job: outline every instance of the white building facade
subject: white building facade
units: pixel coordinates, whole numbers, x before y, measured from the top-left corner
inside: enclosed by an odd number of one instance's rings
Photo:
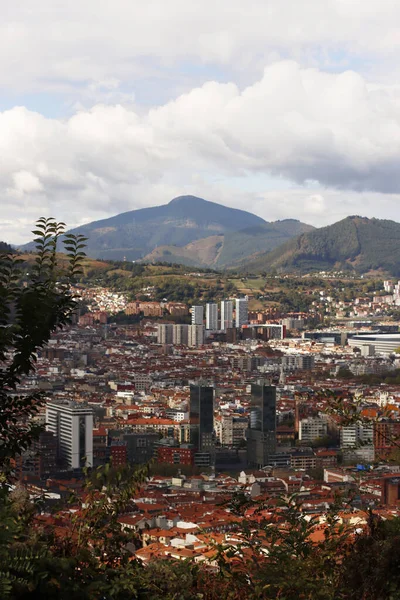
[[[212,331],[217,331],[218,329],[218,305],[215,303],[207,303],[206,306],[206,329]]]
[[[196,305],[198,306],[192,306],[191,311],[192,318],[191,321],[192,325],[203,325],[204,317],[204,307],[202,306]]]
[[[190,325],[188,329],[189,329],[188,336],[188,347],[195,347],[203,345],[204,341],[204,329],[203,325]]]
[[[157,342],[160,344],[172,344],[173,342],[173,334],[174,328],[173,324],[160,324],[158,325],[157,334]]]
[[[246,296],[243,298],[236,298],[236,305],[235,324],[236,328],[240,328],[244,325],[248,324],[248,297]]]
[[[64,462],[66,466],[72,469],[77,469],[85,466],[89,467],[93,466],[93,412],[92,408],[85,404],[63,399],[46,402],[46,429],[54,434],[57,439],[59,458]]]
[[[314,417],[310,417],[300,420],[299,425],[299,440],[307,443],[311,443],[318,439],[325,437],[328,433],[328,426],[327,417],[324,415]]]
[[[233,327],[233,300],[222,300],[221,303],[221,319],[220,328],[224,331]]]
[[[189,328],[190,326],[186,324],[178,324],[173,326],[173,344],[176,345],[188,345]]]

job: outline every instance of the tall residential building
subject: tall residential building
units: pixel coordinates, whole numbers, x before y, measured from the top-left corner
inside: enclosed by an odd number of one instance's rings
[[[204,341],[204,329],[203,325],[193,325],[193,324],[188,327],[188,346],[195,347],[203,345]]]
[[[189,335],[189,328],[190,326],[186,324],[178,324],[173,326],[173,344],[176,345],[188,345]]]
[[[240,328],[248,323],[248,298],[246,295],[244,298],[240,298],[236,299],[236,307],[235,324],[236,328]]]
[[[292,354],[288,354],[282,357],[282,367],[284,371],[297,370],[312,370],[314,367],[314,356],[310,354],[304,354],[300,355]]]
[[[172,344],[173,342],[173,324],[159,324],[158,327],[157,338],[157,342],[160,344]]]
[[[344,460],[348,461],[373,462],[375,457],[373,433],[373,424],[362,424],[356,423],[354,424],[342,426],[340,430],[340,445]]]
[[[229,300],[222,300],[221,303],[221,330],[225,331],[227,329],[231,329],[233,326],[233,301]]]
[[[204,317],[204,307],[202,306],[192,306],[191,311],[192,319],[191,321],[192,325],[203,325]]]
[[[190,422],[190,443],[194,446],[197,451],[194,458],[195,462],[198,466],[208,466],[213,464],[215,459],[214,426],[214,387],[199,385],[190,385],[189,424]]]
[[[207,303],[206,306],[206,329],[212,331],[217,331],[218,329],[218,305],[215,303]]]
[[[251,385],[250,420],[247,432],[247,459],[248,465],[257,468],[261,468],[268,464],[269,456],[275,453],[276,445],[276,388],[270,385],[266,385],[263,380]]]
[[[325,437],[328,433],[328,420],[326,415],[320,415],[312,417],[305,418],[300,420],[299,425],[299,441],[308,443],[312,443],[317,439]]]
[[[57,439],[58,455],[59,459],[68,467],[72,469],[81,468],[85,466],[93,467],[93,409],[87,405],[70,400],[65,399],[48,401],[46,405],[46,426],[47,430],[53,433]]]

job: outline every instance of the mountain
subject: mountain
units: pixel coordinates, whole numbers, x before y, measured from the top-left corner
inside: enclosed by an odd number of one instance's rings
[[[350,216],[332,225],[305,233],[289,241],[270,252],[261,254],[246,264],[246,268],[250,271],[269,271],[275,269],[281,272],[302,272],[338,269],[336,270],[350,269],[360,273],[366,273],[372,271],[378,271],[400,277],[400,224],[389,220],[371,219],[358,216]]]
[[[170,245],[159,246],[143,258],[143,262],[160,262],[164,261],[185,264],[192,266],[219,268],[238,267],[252,256],[260,252],[272,250],[298,234],[312,230],[313,227],[292,219],[269,223],[265,222],[260,225],[246,228],[239,231],[228,232],[223,235],[207,237],[190,243],[184,246]]]
[[[158,246],[171,245],[182,246],[206,237],[220,235],[250,227],[256,227],[264,224],[265,220],[248,212],[227,207],[192,196],[182,196],[174,199],[165,205],[126,212],[107,219],[93,222],[70,231],[70,233],[82,234],[88,237],[87,248],[87,254],[93,257],[105,259],[122,260],[124,256],[129,260],[135,260],[141,258],[154,250]]]
[[[259,226],[243,229],[239,231],[225,234],[224,241],[219,254],[216,266],[220,267],[239,266],[243,263],[248,261],[251,256],[264,252],[268,252],[283,244],[294,237],[300,234],[314,230],[314,227],[293,219],[288,219],[279,221],[266,223]]]
[[[69,233],[81,234],[88,238],[86,252],[89,257],[113,260],[141,260],[145,262],[175,262],[192,266],[220,268],[239,265],[242,261],[259,252],[270,250],[294,236],[305,231],[309,231],[312,227],[295,220],[286,220],[269,223],[261,218],[246,211],[231,208],[193,196],[179,196],[165,205],[130,211],[70,230]],[[21,247],[25,251],[33,250],[35,246],[31,243]]]

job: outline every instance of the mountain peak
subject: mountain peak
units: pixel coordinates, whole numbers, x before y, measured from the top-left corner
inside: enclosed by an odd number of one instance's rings
[[[276,223],[299,223],[301,222],[297,219],[291,218],[288,218],[284,219],[279,219],[274,222]]]
[[[182,195],[174,198],[166,204],[125,212],[106,219],[92,222],[72,230],[71,233],[84,235],[88,240],[86,249],[88,256],[101,259],[122,260],[125,256],[126,260],[170,260],[192,265],[220,267],[235,265],[258,252],[271,250],[297,235],[314,228],[294,219],[287,219],[275,223],[271,223],[247,211],[227,206],[192,195]]]
[[[265,226],[265,220],[249,212],[226,206],[191,195],[183,195],[175,198],[166,204],[130,211],[105,219],[93,222],[72,230],[72,233],[85,235],[88,239],[87,246],[87,254],[92,257],[107,259],[121,259],[125,257],[129,260],[141,259],[156,248],[171,245],[182,247],[192,242],[212,236],[221,236],[247,228]]]
[[[192,195],[183,195],[173,198],[168,204],[168,206],[180,204],[193,203],[204,203],[208,204],[209,202],[211,205],[211,202],[205,200],[199,197]]]

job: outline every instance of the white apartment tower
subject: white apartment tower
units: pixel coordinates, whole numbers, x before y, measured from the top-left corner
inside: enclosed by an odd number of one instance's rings
[[[215,303],[207,303],[206,306],[206,329],[212,331],[217,331],[218,329],[218,305]]]
[[[70,400],[63,399],[46,402],[46,428],[54,434],[57,439],[59,456],[69,468],[74,469],[93,466],[93,410],[88,405]]]
[[[188,343],[189,347],[195,347],[203,345],[204,341],[204,329],[203,325],[190,325],[188,329]]]
[[[225,330],[233,327],[233,301],[229,300],[222,300],[221,303],[221,330],[225,331]]]
[[[204,315],[204,307],[202,306],[192,306],[191,311],[192,318],[191,323],[193,325],[203,325]]]
[[[188,345],[189,333],[189,328],[190,326],[186,324],[178,324],[173,326],[173,344],[176,345]]]
[[[157,336],[157,342],[164,345],[167,344],[172,344],[173,342],[173,331],[174,327],[173,324],[160,324],[158,325]]]
[[[236,307],[235,324],[236,328],[240,328],[248,323],[248,298],[246,295],[244,298],[240,298],[236,299]]]

